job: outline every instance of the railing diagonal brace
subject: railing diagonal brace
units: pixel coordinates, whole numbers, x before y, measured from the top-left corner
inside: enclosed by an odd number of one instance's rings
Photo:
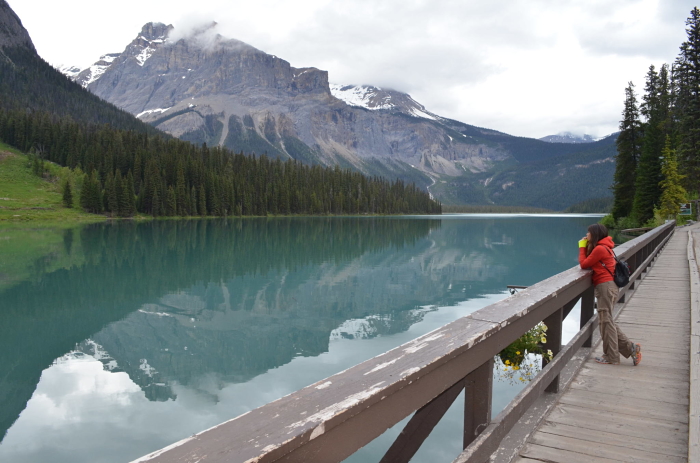
[[[427,404],[415,412],[413,416],[406,425],[395,441],[381,460],[380,463],[405,463],[409,462],[432,431],[465,387],[466,378],[461,380],[457,383]]]

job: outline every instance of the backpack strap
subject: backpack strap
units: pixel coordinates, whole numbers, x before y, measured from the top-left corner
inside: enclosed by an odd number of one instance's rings
[[[605,246],[602,246],[606,249],[611,253],[614,258],[616,262],[619,262],[617,257],[613,250]],[[614,277],[614,273],[604,264],[602,260],[600,262],[603,267],[604,268]]]

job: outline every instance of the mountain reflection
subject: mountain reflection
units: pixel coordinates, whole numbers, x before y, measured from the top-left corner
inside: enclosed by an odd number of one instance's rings
[[[186,386],[217,399],[214,384],[242,383],[301,356],[312,357],[327,352],[333,339],[364,339],[404,332],[438,306],[448,306],[486,294],[501,293],[507,284],[531,284],[575,264],[575,247],[569,242],[572,231],[588,223],[590,219],[560,220],[564,238],[549,233],[546,245],[531,243],[544,232],[542,219],[476,220],[359,217],[355,218],[296,218],[130,222],[93,225],[64,231],[62,252],[77,264],[47,273],[50,262],[62,256],[45,256],[32,263],[31,278],[0,293],[0,436],[4,436],[32,396],[43,370],[66,355],[88,355],[101,361],[106,371],[126,372],[152,402],[177,398],[172,385]]]

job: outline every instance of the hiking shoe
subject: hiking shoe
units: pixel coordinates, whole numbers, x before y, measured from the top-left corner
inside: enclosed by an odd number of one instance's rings
[[[604,356],[600,357],[596,357],[595,360],[597,363],[611,365],[619,365],[619,361],[618,363],[615,363],[611,362]]]
[[[633,364],[634,366],[638,366],[642,359],[641,349],[641,345],[637,343],[638,344],[634,344],[634,351],[632,356]]]

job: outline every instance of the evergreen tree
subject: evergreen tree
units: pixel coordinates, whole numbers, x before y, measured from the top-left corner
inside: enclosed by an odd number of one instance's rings
[[[674,68],[674,77],[676,89],[676,103],[675,108],[678,125],[678,151],[679,163],[686,175],[686,188],[692,191],[700,192],[700,10],[695,6],[686,22],[687,40],[681,46],[681,51]]]
[[[73,198],[70,181],[68,180],[67,179],[63,186],[63,192],[62,199],[63,205],[67,208],[72,208],[73,206]]]
[[[619,125],[620,133],[616,142],[617,146],[616,167],[613,186],[614,200],[612,215],[616,220],[622,217],[628,217],[631,213],[635,195],[635,184],[637,164],[641,153],[641,144],[642,136],[640,116],[634,89],[634,84],[630,81],[625,91],[626,96],[623,113],[623,118]]]
[[[643,224],[654,217],[654,207],[659,204],[661,193],[660,183],[662,179],[661,168],[661,157],[664,144],[669,114],[669,109],[667,105],[670,100],[669,95],[668,80],[659,75],[652,64],[647,74],[645,91],[641,111],[646,118],[643,128],[644,134],[642,142],[642,149],[637,171],[635,189],[635,195],[632,212],[632,216],[639,224]]]
[[[670,137],[667,137],[663,153],[662,173],[664,178],[661,183],[662,193],[660,203],[660,213],[663,218],[674,219],[679,211],[679,204],[685,201],[687,194],[681,183],[684,176],[679,174],[675,151],[671,149]]]

